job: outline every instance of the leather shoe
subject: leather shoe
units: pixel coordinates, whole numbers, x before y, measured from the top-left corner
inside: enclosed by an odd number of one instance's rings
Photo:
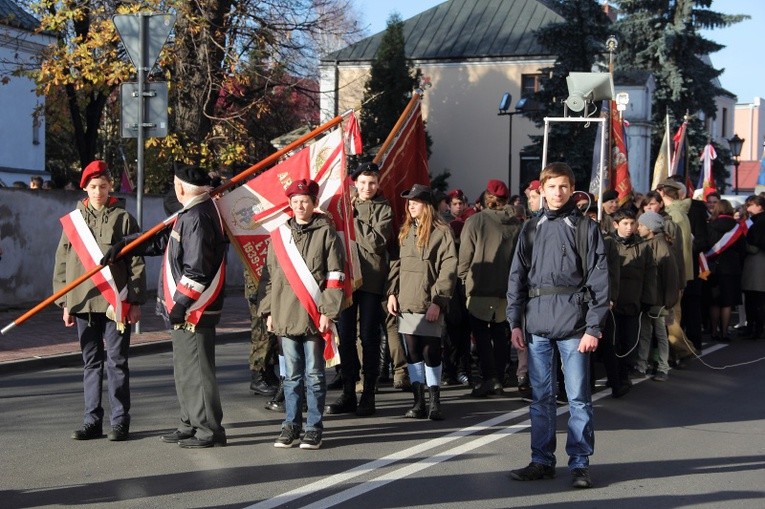
[[[127,441],[129,438],[129,424],[118,424],[113,426],[111,430],[107,435],[108,440],[113,441]]]
[[[102,425],[95,423],[82,424],[84,425],[80,429],[76,430],[72,433],[71,438],[77,440],[87,440],[99,438],[103,437]]]
[[[226,446],[226,439],[222,438],[214,439],[216,438],[204,439],[200,439],[196,437],[193,437],[185,439],[179,441],[178,444],[181,448],[186,448],[193,449]]]
[[[180,430],[176,430],[171,433],[164,435],[160,437],[161,441],[167,443],[177,443],[182,440],[188,439],[194,437],[193,433],[181,431]]]

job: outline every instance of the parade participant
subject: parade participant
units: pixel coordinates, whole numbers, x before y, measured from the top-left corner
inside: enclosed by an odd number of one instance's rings
[[[602,211],[601,224],[602,233],[605,234],[614,232],[613,219],[613,215],[619,208],[618,192],[614,190],[605,190],[602,195],[601,207]]]
[[[268,330],[279,336],[285,361],[284,395],[286,415],[279,435],[273,446],[280,448],[290,448],[300,439],[300,449],[319,449],[322,444],[323,422],[326,394],[324,341],[332,341],[332,321],[339,317],[342,303],[345,259],[341,240],[327,215],[317,212],[319,186],[316,182],[305,179],[292,181],[285,192],[294,216],[272,233],[267,258],[268,278],[263,279],[264,297],[260,303],[260,312],[266,318]],[[302,403],[303,393],[306,399],[307,415],[304,437],[299,439],[303,428]],[[372,359],[377,363],[377,351]]]
[[[250,330],[250,350],[248,358],[251,373],[250,390],[255,394],[274,398],[281,383],[277,379],[274,369],[277,360],[277,340],[275,336],[267,331],[265,322],[258,311],[258,297],[257,293],[258,287],[256,280],[250,274],[249,270],[244,269],[245,297],[247,299],[250,312],[251,325]]]
[[[611,389],[626,392],[624,388],[630,385],[629,370],[637,355],[641,317],[641,312],[647,312],[656,302],[655,286],[656,268],[650,248],[637,233],[637,225],[634,212],[626,209],[619,209],[613,215],[613,233],[609,236],[614,239],[620,258],[619,295],[615,302],[613,309],[614,324],[613,337],[605,336],[605,341],[612,341],[617,357],[618,386]]]
[[[399,316],[399,332],[404,335],[407,351],[408,369],[414,395],[414,405],[404,416],[411,418],[429,418],[434,421],[443,419],[440,403],[440,390],[442,366],[441,351],[441,337],[445,323],[444,315],[456,281],[457,256],[451,231],[436,212],[433,206],[431,188],[416,183],[408,192],[404,192],[401,196],[407,200],[407,215],[398,237],[400,246],[400,257],[392,263],[389,279],[387,309],[390,314]],[[424,391],[425,383],[429,391],[429,409],[426,410]]]
[[[573,488],[588,488],[592,486],[589,470],[589,457],[594,451],[594,436],[588,355],[597,348],[603,321],[609,305],[607,264],[603,241],[597,224],[583,217],[571,198],[575,183],[573,171],[566,163],[556,162],[545,167],[540,174],[541,192],[547,203],[538,219],[526,222],[519,236],[508,280],[508,302],[507,315],[512,331],[511,339],[516,349],[529,349],[529,374],[532,388],[531,419],[531,462],[527,467],[509,472],[512,479],[526,481],[555,477],[556,416],[555,388],[557,375],[553,357],[556,344],[561,356],[570,411],[567,446]],[[532,336],[527,344],[521,325],[524,315],[527,330]]]
[[[130,324],[140,320],[140,304],[145,302],[146,289],[144,263],[140,256],[120,261],[103,270],[59,299],[56,304],[63,308],[63,320],[66,327],[76,326],[84,364],[83,380],[85,409],[82,427],[72,433],[72,439],[85,440],[101,437],[104,412],[102,405],[102,390],[105,368],[107,377],[111,430],[108,434],[109,441],[123,441],[129,439],[130,413],[129,362]],[[96,159],[83,170],[80,186],[89,196],[77,204],[75,211],[61,219],[64,229],[56,251],[53,284],[54,291],[60,290],[99,263],[105,250],[138,230],[137,221],[124,209],[124,202],[110,195],[112,181],[105,162]]]
[[[489,180],[484,197],[488,207],[467,220],[462,231],[459,252],[458,277],[463,283],[467,297],[467,308],[470,326],[476,342],[481,371],[482,382],[474,388],[472,395],[481,397],[490,394],[502,395],[503,391],[501,377],[504,373],[509,353],[508,328],[505,315],[506,307],[507,277],[521,224],[507,205],[509,193],[507,186],[499,180]]]
[[[765,198],[761,195],[752,195],[747,198],[745,202],[747,212],[750,216],[751,222],[746,236],[747,252],[743,267],[742,280],[742,288],[744,295],[748,325],[747,329],[740,337],[748,339],[765,339]]]
[[[528,216],[531,216],[537,213],[541,208],[540,184],[540,180],[532,180],[527,186],[524,191],[526,197],[528,210]]]
[[[648,361],[652,339],[656,338],[658,356],[657,361],[656,372],[651,379],[662,382],[668,379],[669,344],[665,319],[669,310],[678,302],[680,295],[677,264],[670,246],[674,240],[664,232],[665,219],[657,212],[645,211],[638,219],[638,232],[650,248],[656,268],[656,278],[648,283],[655,286],[655,300],[647,311],[642,314],[640,334],[637,358],[631,373],[639,377],[647,377]]]
[[[173,183],[176,197],[182,206],[171,227],[134,249],[131,253],[152,256],[164,255],[158,292],[158,311],[171,329],[174,380],[180,409],[180,423],[176,430],[160,437],[164,443],[176,443],[183,448],[204,448],[226,445],[226,435],[222,423],[222,409],[219,390],[215,374],[215,354],[216,326],[220,319],[224,299],[225,259],[228,242],[223,231],[221,216],[209,194],[211,177],[202,168],[183,166],[176,170]],[[104,259],[115,259],[128,239],[108,251]]]
[[[380,329],[383,318],[380,302],[385,292],[389,262],[387,254],[387,246],[392,234],[392,209],[387,199],[379,194],[379,167],[372,162],[361,164],[351,175],[358,193],[352,204],[359,262],[362,276],[362,286],[354,291],[351,305],[341,313],[338,323],[339,346],[343,384],[343,391],[339,398],[325,409],[326,414],[355,413],[360,416],[368,416],[375,413],[375,392],[380,366],[380,348],[381,336]],[[355,386],[359,376],[360,363],[357,348],[357,338],[361,339],[363,371],[363,390],[359,401],[356,400]]]

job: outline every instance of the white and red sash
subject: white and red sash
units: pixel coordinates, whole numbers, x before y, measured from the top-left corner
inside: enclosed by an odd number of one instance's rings
[[[745,222],[739,222],[736,226],[726,233],[705,253],[700,253],[698,257],[700,270],[699,271],[699,278],[706,280],[712,272],[709,268],[708,259],[715,257],[719,255],[734,244],[740,238],[747,233],[752,223],[751,218]]]
[[[293,241],[291,230],[287,224],[283,224],[271,233],[271,245],[282,269],[294,293],[307,312],[318,329],[320,314],[318,306],[321,295],[321,289]],[[322,335],[325,341],[324,358],[328,367],[339,364],[338,335],[335,324],[330,321],[330,328]],[[326,288],[343,289],[344,273],[340,272],[329,272],[326,278]]]
[[[64,232],[86,271],[98,266],[103,254],[96,241],[82,214],[78,209],[60,218]],[[108,265],[89,278],[109,304],[107,315],[114,314],[114,320],[117,324],[118,330],[123,331],[125,319],[131,306],[127,301],[127,287],[118,288]]]
[[[225,271],[226,263],[224,258],[211,282],[206,288],[202,285],[185,276],[181,276],[180,280],[176,282],[172,270],[172,266],[169,256],[169,242],[163,258],[163,286],[164,304],[166,311],[170,313],[175,302],[174,296],[177,291],[195,300],[193,304],[187,309],[186,322],[181,328],[186,328],[192,331],[199,322],[206,308],[215,301],[225,285]],[[174,228],[177,217],[172,224]],[[170,231],[172,236],[175,231]]]

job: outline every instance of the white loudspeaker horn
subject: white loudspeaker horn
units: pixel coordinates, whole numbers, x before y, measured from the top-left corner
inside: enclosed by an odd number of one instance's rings
[[[578,112],[583,111],[587,103],[597,101],[609,99],[613,99],[614,95],[613,79],[610,73],[600,73],[570,72],[566,79],[569,95],[565,102],[567,106],[571,111]]]

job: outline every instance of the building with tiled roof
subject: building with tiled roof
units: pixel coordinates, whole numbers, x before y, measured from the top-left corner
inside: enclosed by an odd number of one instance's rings
[[[407,57],[430,79],[431,87],[426,89],[423,101],[423,114],[433,142],[429,171],[435,175],[447,170],[451,171],[450,186],[463,188],[473,201],[483,189],[489,178],[508,178],[509,118],[497,116],[499,102],[506,90],[512,94],[514,106],[524,91],[532,91],[538,82],[539,69],[553,65],[555,57],[547,53],[536,41],[533,32],[551,22],[557,22],[562,19],[544,0],[449,0],[403,21]],[[324,120],[350,108],[359,108],[371,63],[383,36],[381,32],[321,58],[322,116]],[[512,192],[517,193],[522,179],[520,165],[526,165],[531,173],[539,171],[539,160],[525,161],[519,151],[529,143],[528,134],[537,131],[532,122],[516,114],[512,121]]]

